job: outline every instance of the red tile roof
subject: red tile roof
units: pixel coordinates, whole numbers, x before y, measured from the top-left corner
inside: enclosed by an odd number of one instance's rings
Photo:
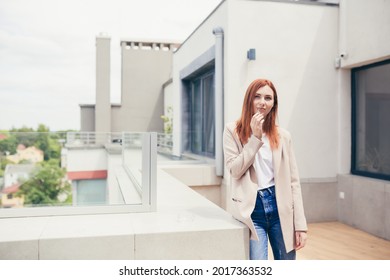
[[[97,179],[106,179],[107,177],[107,170],[96,170],[92,171],[79,171],[67,172],[68,179],[73,180],[78,180]]]
[[[16,184],[12,185],[8,187],[3,189],[1,192],[2,193],[6,194],[15,193],[19,190],[20,184]]]

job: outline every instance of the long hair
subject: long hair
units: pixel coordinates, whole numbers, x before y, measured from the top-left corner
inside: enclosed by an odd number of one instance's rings
[[[270,142],[271,149],[273,150],[277,148],[279,144],[279,138],[277,129],[276,124],[277,113],[278,107],[278,101],[276,89],[271,81],[264,79],[256,79],[248,87],[244,98],[241,116],[239,120],[237,120],[236,125],[236,131],[239,137],[242,144],[246,144],[248,140],[252,133],[250,125],[252,117],[255,113],[253,107],[253,102],[257,91],[261,88],[265,86],[269,86],[272,90],[274,94],[274,105],[270,112],[265,118],[263,125],[263,132],[266,133],[268,138]]]

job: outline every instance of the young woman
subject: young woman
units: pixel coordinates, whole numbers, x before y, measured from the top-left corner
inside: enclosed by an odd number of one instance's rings
[[[271,81],[263,79],[257,79],[250,84],[246,92],[244,99],[241,116],[238,121],[226,125],[224,132],[224,150],[225,162],[227,169],[230,173],[232,201],[232,213],[234,217],[247,225],[251,231],[250,248],[250,259],[268,259],[268,239],[275,259],[280,260],[291,260],[296,259],[296,251],[305,246],[307,235],[307,225],[304,213],[299,177],[290,134],[285,130],[276,125],[278,102],[277,92]]]

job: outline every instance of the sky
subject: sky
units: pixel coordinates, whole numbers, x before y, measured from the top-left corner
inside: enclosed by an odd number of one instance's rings
[[[211,13],[222,0],[0,0],[0,130],[7,130],[24,126],[36,129],[40,123],[48,126],[52,132],[71,129],[80,129],[80,104],[95,104],[95,57],[96,53],[95,44],[96,36],[102,33],[111,36],[111,103],[120,103],[120,40],[125,38],[134,39],[171,40],[177,42],[183,42],[201,22]]]

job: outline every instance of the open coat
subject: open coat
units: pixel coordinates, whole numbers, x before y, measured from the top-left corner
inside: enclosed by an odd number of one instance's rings
[[[225,128],[223,138],[225,163],[230,175],[231,197],[231,215],[248,226],[251,233],[251,239],[259,240],[251,217],[251,215],[254,209],[257,195],[258,183],[256,172],[254,166],[255,155],[263,144],[261,140],[252,135],[246,144],[242,145],[236,132],[236,123],[228,123]],[[295,231],[307,231],[307,225],[303,205],[299,176],[294,153],[289,132],[279,127],[278,130],[280,140],[278,148],[272,151],[273,155],[274,178],[275,184],[276,199],[286,251],[289,252],[294,249]]]

